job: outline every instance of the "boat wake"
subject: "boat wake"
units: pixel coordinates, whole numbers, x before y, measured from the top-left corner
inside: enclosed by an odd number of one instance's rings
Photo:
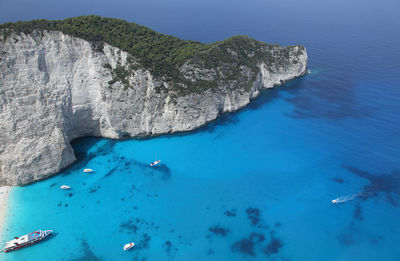
[[[361,196],[360,192],[355,194],[349,195],[339,197],[333,200],[332,199],[332,203],[336,204],[341,203],[345,203],[345,202],[353,200]]]

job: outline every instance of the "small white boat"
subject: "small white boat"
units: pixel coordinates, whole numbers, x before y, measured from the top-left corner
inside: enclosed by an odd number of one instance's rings
[[[161,162],[161,160],[156,160],[158,161],[151,162],[150,165],[151,167],[155,166]]]
[[[84,173],[88,173],[93,172],[93,169],[91,169],[87,168],[89,169],[84,169],[83,171]]]
[[[125,251],[126,251],[132,248],[135,244],[132,242],[131,243],[125,244],[123,248],[124,250]]]
[[[70,186],[67,185],[63,185],[59,187],[61,188],[59,189],[66,190],[70,189]]]
[[[340,203],[339,202],[339,198],[335,198],[337,199],[333,199],[331,202],[334,204]]]

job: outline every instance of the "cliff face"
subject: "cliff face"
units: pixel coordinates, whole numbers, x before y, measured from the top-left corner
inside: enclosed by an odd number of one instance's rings
[[[28,35],[14,33],[3,38],[0,44],[0,184],[17,185],[27,184],[50,176],[73,162],[75,157],[69,141],[81,136],[99,136],[117,139],[123,137],[148,136],[195,129],[217,118],[219,114],[237,110],[245,106],[263,89],[273,87],[305,74],[307,70],[307,55],[304,48],[297,46],[284,48],[278,46],[273,52],[287,52],[284,63],[272,66],[268,61],[257,64],[258,73],[251,76],[251,69],[241,65],[234,79],[216,81],[215,86],[199,91],[182,93],[173,89],[169,82],[153,76],[150,72],[139,65],[130,66],[136,58],[115,47],[105,44],[101,52],[94,50],[90,42],[55,31],[44,31]],[[189,61],[178,69],[185,79],[194,85],[198,82],[212,79],[224,73],[224,68],[203,69],[200,63]],[[125,81],[112,81],[118,68],[128,72]],[[251,77],[255,81],[246,88],[237,88],[243,79]],[[231,54],[235,58],[235,51],[231,49]]]

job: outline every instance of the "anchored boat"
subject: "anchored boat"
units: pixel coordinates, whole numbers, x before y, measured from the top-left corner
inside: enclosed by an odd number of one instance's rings
[[[70,189],[70,186],[67,185],[63,185],[59,187],[61,188],[59,189],[66,190]]]
[[[84,173],[88,173],[93,172],[93,169],[91,169],[87,168],[89,169],[84,169],[83,171]]]
[[[132,242],[131,243],[125,244],[123,248],[124,250],[125,251],[126,251],[132,248],[135,244]]]
[[[48,236],[52,234],[52,230],[38,230],[25,235],[24,235],[20,237],[15,237],[13,240],[6,242],[5,246],[3,250],[5,252],[9,252],[35,244],[42,240]]]
[[[161,162],[161,160],[156,160],[158,161],[151,162],[150,165],[151,167],[155,166]]]

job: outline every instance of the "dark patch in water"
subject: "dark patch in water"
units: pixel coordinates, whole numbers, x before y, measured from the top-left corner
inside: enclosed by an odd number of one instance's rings
[[[236,209],[230,209],[232,210],[228,210],[224,212],[225,216],[232,217],[236,217],[237,213],[236,215]]]
[[[207,252],[207,255],[212,255],[216,252],[212,249],[209,249]]]
[[[245,255],[255,256],[254,243],[250,239],[246,238],[243,239],[234,243],[231,247],[231,251],[234,252],[239,252]]]
[[[143,229],[147,231],[148,231],[152,229],[157,230],[160,228],[159,227],[156,223],[152,222],[149,222],[142,218],[135,218],[134,220],[132,219],[127,221],[120,224],[120,231],[125,231],[123,230],[136,234],[138,230]]]
[[[59,202],[57,206],[62,206],[62,202]]]
[[[90,248],[89,244],[84,240],[82,240],[81,248],[83,253],[81,257],[76,258],[72,259],[69,260],[73,261],[101,261],[102,259],[98,257],[94,254]]]
[[[273,236],[272,236],[271,240],[267,245],[263,251],[267,256],[275,254],[277,254],[282,246],[283,246],[283,244],[281,240]]]
[[[361,221],[365,218],[363,218],[362,209],[361,207],[358,203],[353,213],[353,217],[358,220]]]
[[[230,230],[225,228],[223,228],[219,226],[215,225],[215,226],[209,228],[209,231],[216,235],[223,236],[221,237],[226,237],[226,236]]]
[[[50,186],[50,188],[54,188],[52,187],[56,186],[57,183],[52,183]]]
[[[255,226],[256,225],[259,223],[260,219],[260,210],[257,208],[248,208],[246,211],[247,215],[249,220],[251,220],[251,224]]]
[[[348,182],[346,182],[341,178],[332,178],[332,181],[336,182],[340,184],[346,183]]]
[[[132,159],[131,162],[132,163],[136,166],[142,169],[143,170],[145,170],[149,168],[149,163],[145,163]]]
[[[369,236],[369,239],[371,243],[375,245],[380,243],[383,239],[383,238],[384,237],[380,236],[375,237]]]
[[[136,166],[140,168],[147,176],[150,176],[160,178],[164,181],[168,181],[170,178],[172,173],[169,167],[165,164],[161,163],[155,166],[151,167],[150,168],[149,163],[144,163],[133,159],[131,162],[132,163]],[[155,173],[159,172],[163,174],[162,175],[158,175]]]
[[[78,170],[83,169],[84,169],[87,164],[90,161],[97,156],[96,155],[95,153],[87,153],[83,151],[75,151],[75,156],[77,160],[77,162],[69,167],[66,168],[63,173],[63,176],[66,176]]]
[[[92,147],[97,145],[102,139],[101,138],[87,137],[82,137],[84,138],[79,138],[71,142],[71,144],[74,150],[75,156],[77,160],[74,164],[64,169],[62,175],[65,176],[70,174],[78,170],[83,170],[92,159],[98,156],[110,154],[112,152],[116,142],[115,140],[108,140],[102,145],[97,148],[97,151],[88,153],[88,152]]]
[[[359,197],[365,200],[369,198],[378,196],[380,193],[384,193],[388,202],[394,206],[398,206],[398,200],[400,197],[400,171],[395,171],[391,173],[384,173],[375,175],[370,173],[351,166],[342,166],[346,169],[353,174],[354,174],[369,181],[369,185],[364,186],[363,190],[359,193]],[[393,197],[396,196],[396,198]]]
[[[169,253],[171,252],[172,244],[170,241],[166,241],[163,245],[163,246],[168,254]]]
[[[292,97],[284,99],[295,107],[294,110],[286,116],[297,119],[310,118],[327,118],[333,120],[339,120],[345,118],[351,117],[355,118],[368,117],[371,115],[371,108],[365,106],[358,103],[353,90],[350,86],[353,86],[353,83],[345,79],[353,79],[352,75],[344,75],[339,81],[324,81],[323,85],[311,75],[310,77],[296,79],[296,80],[282,88],[282,92],[289,93]],[[341,72],[344,74],[351,74],[351,72]]]
[[[105,144],[98,148],[96,154],[103,156],[108,155],[112,153],[115,145],[117,142],[117,140],[114,140],[108,139]]]
[[[142,236],[141,240],[137,243],[139,244],[135,244],[135,247],[138,249],[147,249],[149,248],[149,244],[151,240],[151,237],[146,233],[145,232]]]
[[[68,204],[63,205],[66,207],[68,207]]]
[[[231,251],[234,252],[238,252],[244,255],[255,256],[256,256],[255,249],[255,247],[259,245],[265,240],[265,236],[262,234],[253,232],[246,238],[244,238],[236,242],[232,245],[231,246]]]
[[[105,177],[109,177],[110,176],[118,170],[118,166],[115,166],[115,167],[108,171],[104,176]]]
[[[276,224],[275,222],[275,227],[280,227],[281,225],[280,221],[279,223],[278,221]]]
[[[169,241],[165,241],[165,244],[164,242],[163,247],[169,256],[173,256],[176,252],[178,250],[177,248],[173,246],[172,242],[168,240]]]
[[[249,237],[252,242],[256,243],[260,243],[264,241],[265,239],[265,238],[264,234],[252,232],[250,235],[250,237]]]
[[[263,107],[267,105],[269,103],[274,100],[282,97],[281,93],[279,92],[283,89],[279,90],[278,88],[273,88],[275,89],[271,89],[263,91],[262,91],[260,96],[256,99],[254,100],[248,105],[248,109],[253,110],[258,110]]]
[[[91,187],[89,191],[89,193],[94,193],[102,187],[100,185],[96,185],[96,186]]]
[[[239,121],[236,115],[238,114],[236,113],[228,113],[220,115],[216,121],[210,123],[199,130],[200,131],[205,131],[209,133],[213,133],[221,126],[227,126],[237,124]]]
[[[73,196],[73,193],[68,193],[68,196],[71,197]]]
[[[125,222],[120,224],[120,231],[128,231],[132,233],[136,234],[139,228],[136,224],[136,223],[131,220]]]
[[[157,165],[153,167],[150,167],[155,170],[163,173],[163,176],[162,174],[161,178],[163,181],[167,181],[169,180],[171,176],[171,172],[169,168],[169,167],[164,164],[161,164]]]
[[[341,245],[346,246],[352,246],[356,244],[356,241],[351,233],[347,232],[348,233],[343,233],[338,236],[338,240]]]

